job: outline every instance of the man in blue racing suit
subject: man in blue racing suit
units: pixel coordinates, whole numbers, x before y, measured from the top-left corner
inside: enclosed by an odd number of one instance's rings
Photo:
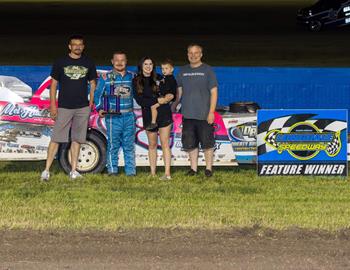
[[[125,174],[129,176],[136,176],[135,153],[135,119],[133,109],[132,81],[134,74],[126,70],[127,62],[127,58],[125,52],[115,52],[111,60],[113,69],[105,74],[101,74],[95,92],[94,97],[95,105],[100,117],[105,117],[107,132],[107,167],[109,176],[118,174],[118,154],[121,146],[124,154],[125,168]],[[110,114],[107,112],[116,112],[119,114]]]

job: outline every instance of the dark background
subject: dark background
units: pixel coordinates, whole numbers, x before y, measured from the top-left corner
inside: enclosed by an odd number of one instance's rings
[[[186,48],[189,43],[198,42],[205,47],[205,60],[212,65],[229,66],[347,66],[349,61],[350,31],[348,27],[324,31],[320,33],[311,33],[304,29],[296,26],[295,16],[298,9],[306,6],[313,2],[300,0],[267,2],[261,1],[242,1],[235,1],[195,3],[148,3],[93,2],[79,3],[62,2],[42,3],[8,3],[0,2],[0,65],[47,65],[66,52],[67,39],[70,34],[79,33],[86,37],[86,53],[100,65],[108,64],[112,52],[116,50],[124,50],[128,53],[130,65],[135,65],[142,56],[149,55],[158,61],[168,57],[174,60],[176,64],[186,63]]]

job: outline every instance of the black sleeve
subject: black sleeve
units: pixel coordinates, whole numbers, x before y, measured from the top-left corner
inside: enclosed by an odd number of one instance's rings
[[[168,76],[166,77],[165,77],[164,94],[164,95],[169,94],[175,95],[173,99],[174,101],[176,97],[177,83],[174,76]]]
[[[150,98],[145,97],[142,95],[138,95],[136,88],[136,78],[134,78],[133,81],[133,94],[134,98],[138,105],[140,105],[142,107],[150,107],[158,102],[157,98],[154,97]]]
[[[97,73],[95,64],[92,62],[91,61],[90,66],[88,72],[88,80],[91,81],[96,79],[97,77]]]
[[[61,65],[59,61],[56,61],[53,65],[51,71],[50,76],[57,81],[61,80],[60,79],[61,73],[61,69],[62,69]]]

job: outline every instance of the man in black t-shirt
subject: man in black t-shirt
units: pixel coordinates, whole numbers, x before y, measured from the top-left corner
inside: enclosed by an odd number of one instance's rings
[[[75,35],[70,37],[68,46],[70,51],[68,55],[56,61],[52,68],[51,75],[52,79],[50,91],[50,112],[51,118],[55,120],[55,123],[51,137],[51,141],[49,145],[45,169],[41,175],[41,179],[45,181],[49,180],[50,175],[49,170],[52,164],[54,158],[58,150],[59,143],[64,143],[69,141],[69,131],[71,139],[71,171],[69,175],[72,180],[82,176],[76,170],[80,147],[80,144],[85,142],[90,112],[90,108],[94,105],[93,99],[96,86],[95,80],[97,76],[96,68],[93,62],[83,54],[84,46],[83,36]],[[58,98],[58,109],[56,103],[56,96],[58,83],[60,87]],[[90,82],[90,102],[88,98],[88,85]]]

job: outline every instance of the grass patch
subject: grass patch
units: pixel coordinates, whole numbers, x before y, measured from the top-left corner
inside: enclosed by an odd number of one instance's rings
[[[171,228],[176,227],[217,229],[233,227],[250,227],[258,225],[266,228],[283,229],[294,226],[310,229],[321,229],[333,231],[349,227],[350,205],[349,182],[341,178],[285,177],[258,178],[254,169],[240,168],[217,168],[213,179],[206,179],[202,176],[194,177],[185,177],[183,168],[174,168],[174,181],[161,182],[157,179],[148,178],[147,168],[139,168],[137,177],[128,178],[122,174],[118,177],[109,177],[105,175],[88,175],[82,180],[72,182],[55,166],[50,183],[42,183],[38,180],[40,171],[43,166],[43,162],[16,162],[18,163],[2,162],[0,166],[0,228],[84,230],[88,229],[107,230],[142,228]]]

